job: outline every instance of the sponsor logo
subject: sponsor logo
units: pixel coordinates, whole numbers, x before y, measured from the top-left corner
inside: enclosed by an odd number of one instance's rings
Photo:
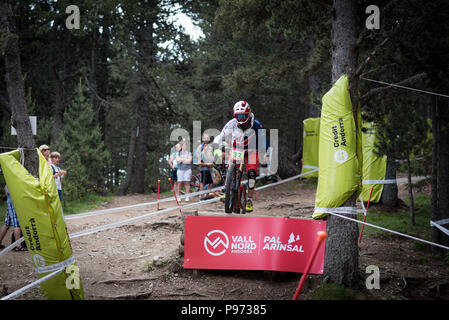
[[[31,218],[29,221],[31,225],[31,229],[27,224],[25,227],[25,233],[28,239],[30,248],[28,248],[32,251],[36,250],[41,251],[41,247],[40,242],[38,231],[34,218]]]
[[[340,149],[334,153],[334,160],[339,163],[343,163],[347,161],[348,157],[348,153],[344,150]]]
[[[39,254],[35,254],[33,257],[33,260],[36,267],[42,267],[46,266],[46,262],[44,258],[40,255]]]
[[[293,232],[292,231],[286,241],[281,241],[281,237],[276,235],[260,235],[259,240],[259,245],[256,240],[255,242],[252,235],[231,235],[230,237],[224,232],[220,230],[212,230],[204,237],[204,248],[211,256],[220,256],[226,253],[229,248],[229,253],[234,254],[250,254],[257,253],[256,250],[259,246],[264,251],[293,252],[302,253],[304,252],[303,245],[299,243],[301,239],[300,235]]]
[[[219,230],[211,230],[204,239],[204,246],[206,250],[210,255],[217,256],[224,254],[229,247],[229,239],[227,235],[223,231]]]
[[[299,243],[295,243],[300,240],[300,235],[295,235],[292,231],[286,244],[281,241],[279,236],[265,236],[263,242],[264,242],[263,246],[263,250],[276,251],[293,252],[304,253],[303,246],[298,244]]]

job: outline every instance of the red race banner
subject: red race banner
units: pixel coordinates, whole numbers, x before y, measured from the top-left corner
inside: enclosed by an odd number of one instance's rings
[[[303,273],[309,258],[316,244],[318,231],[326,231],[326,222],[317,220],[306,220],[270,217],[225,217],[185,216],[184,259],[184,268],[203,269],[259,270],[281,271]],[[325,244],[319,250],[308,273],[317,274],[323,274]]]

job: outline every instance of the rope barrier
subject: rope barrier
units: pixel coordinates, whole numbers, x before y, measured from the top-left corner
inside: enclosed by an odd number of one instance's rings
[[[360,221],[355,219],[332,212],[328,212],[329,214],[348,220],[352,221],[369,226],[375,228],[388,232],[405,237],[418,241],[432,245],[445,249],[449,250],[449,247],[442,245],[426,240],[412,236],[402,233],[393,230],[378,226],[365,222]]]
[[[414,88],[408,87],[390,83],[385,82],[371,79],[360,77],[360,79],[376,83],[383,84],[389,86],[405,89],[413,91],[417,91],[417,92],[429,94],[442,97],[449,98],[449,95],[446,95],[428,91]]]
[[[148,217],[179,209],[180,206],[176,206],[161,210],[109,224],[78,232],[70,235],[70,239],[74,239],[83,236],[110,229],[138,221]],[[329,214],[375,228],[415,240],[449,250],[449,247],[402,233],[361,221],[345,216],[343,216],[335,212],[328,212]],[[64,267],[24,287],[1,299],[2,300],[10,299],[20,295],[50,278],[55,276],[64,270]],[[102,214],[115,211],[121,211],[127,208],[132,208],[144,206],[151,204],[156,204],[160,201],[147,203],[123,207],[101,210],[94,212],[96,214]],[[318,170],[317,168],[316,170],[288,178],[281,181],[263,186],[256,189],[261,190],[270,187],[272,187],[291,181]],[[218,197],[203,201],[191,203],[180,207],[182,208],[189,208],[212,203],[220,200],[220,198]],[[22,242],[25,238],[21,238],[0,252],[0,256],[13,248],[17,244]],[[196,193],[199,194],[208,193],[214,190],[222,190],[222,186],[211,189],[198,192]],[[433,225],[440,229],[442,227],[438,224],[431,221],[431,226]],[[172,196],[171,198],[163,199],[161,202],[173,201]],[[84,216],[82,217],[91,216],[93,212],[82,215]],[[259,180],[265,176],[259,176]],[[193,196],[193,194],[188,194],[187,196]],[[247,183],[246,179],[243,183]]]
[[[0,299],[1,300],[8,300],[16,297],[23,294],[27,291],[53,277],[59,274],[66,269],[65,268],[65,267],[51,273],[32,283],[27,285],[16,291]]]
[[[128,209],[134,209],[147,206],[153,205],[157,205],[158,203],[162,203],[166,202],[175,201],[175,197],[174,196],[170,197],[164,198],[157,201],[142,203],[133,205],[125,206],[114,208],[99,210],[76,214],[77,215],[71,215],[65,216],[65,219],[68,220],[76,219],[93,216],[116,212],[122,211]],[[220,191],[225,187],[219,186],[214,188],[206,190],[199,191],[192,193],[181,195],[177,200],[183,199],[187,197],[194,197],[202,195],[208,193],[216,191]],[[260,180],[268,175],[260,175],[255,179]],[[244,180],[241,184],[246,184],[248,180]],[[295,176],[296,179],[299,176]]]
[[[0,252],[0,257],[13,249],[19,244],[23,242],[25,240],[24,237],[21,237],[21,238],[12,243],[7,247],[5,248],[1,251]]]

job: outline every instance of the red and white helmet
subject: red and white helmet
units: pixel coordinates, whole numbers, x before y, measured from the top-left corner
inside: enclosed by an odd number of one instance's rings
[[[240,126],[246,125],[250,120],[251,118],[251,109],[249,104],[245,101],[239,101],[234,105],[233,110],[233,115],[234,117],[237,121]]]

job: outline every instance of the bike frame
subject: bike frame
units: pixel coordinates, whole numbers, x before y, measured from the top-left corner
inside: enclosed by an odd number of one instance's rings
[[[240,213],[242,210],[242,214],[246,214],[245,209],[247,198],[247,192],[246,187],[241,184],[242,176],[243,178],[244,158],[246,155],[245,151],[233,149],[231,153],[231,157],[228,163],[228,172],[230,168],[231,170],[230,174],[235,176],[234,182],[232,186],[228,186],[232,189],[228,192],[230,196],[232,191],[233,196],[237,195],[237,202],[232,196],[232,199],[228,199],[228,201],[231,201],[232,210],[228,210],[231,208],[225,208],[229,211],[233,211],[235,213]]]

